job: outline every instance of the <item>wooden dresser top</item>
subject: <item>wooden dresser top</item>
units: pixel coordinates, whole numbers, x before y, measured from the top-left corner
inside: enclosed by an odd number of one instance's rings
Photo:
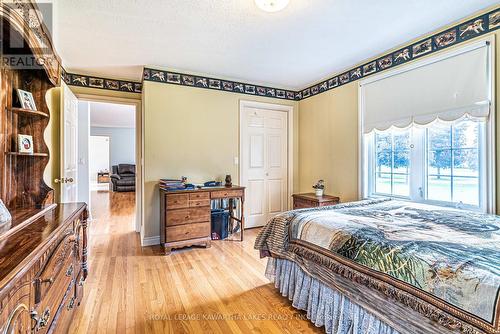
[[[319,197],[314,194],[316,193],[304,193],[300,194],[293,194],[292,197],[294,198],[301,199],[318,202],[319,203],[327,202],[331,202],[336,201],[337,203],[340,199],[339,197],[327,195],[319,196]]]
[[[165,193],[166,194],[189,193],[204,192],[210,192],[228,190],[243,190],[246,188],[242,186],[238,186],[234,185],[236,186],[227,187],[223,186],[217,187],[204,187],[200,189],[196,188],[197,189],[184,190],[180,190],[168,191],[161,189],[160,190],[160,191]]]
[[[57,232],[64,228],[66,222],[81,213],[87,204],[83,203],[69,203],[67,204],[59,204],[47,211],[41,216],[13,233],[6,233],[0,237],[0,289],[2,289],[16,271],[16,268],[20,268],[30,261],[32,257],[39,253],[43,247],[49,243],[53,238],[57,237]],[[13,221],[16,219],[27,219],[23,214],[18,217],[14,216],[12,225],[19,225],[19,221]]]

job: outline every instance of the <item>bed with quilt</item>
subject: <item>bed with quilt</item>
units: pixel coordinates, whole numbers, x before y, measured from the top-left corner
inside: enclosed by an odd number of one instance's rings
[[[266,273],[283,295],[291,299],[293,307],[307,311],[307,317],[318,326],[324,326],[326,332],[340,334],[347,333],[360,334],[437,333],[500,334],[500,217],[476,212],[394,200],[366,200],[333,206],[290,211],[275,217],[259,232],[255,245],[262,255],[269,257]]]

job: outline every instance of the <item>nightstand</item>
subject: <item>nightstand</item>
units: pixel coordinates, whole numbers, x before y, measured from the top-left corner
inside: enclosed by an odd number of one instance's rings
[[[325,206],[338,204],[340,202],[340,198],[335,196],[325,195],[319,197],[314,194],[316,193],[305,193],[301,194],[292,194],[293,202],[293,209],[309,208],[316,207],[321,207]]]

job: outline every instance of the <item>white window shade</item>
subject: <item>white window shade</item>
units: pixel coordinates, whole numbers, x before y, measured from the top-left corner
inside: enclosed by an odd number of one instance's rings
[[[375,129],[384,131],[392,126],[403,128],[415,123],[421,125],[429,124],[439,118],[445,121],[453,121],[466,116],[476,120],[488,120],[490,105],[489,43],[483,42],[462,50],[442,56],[438,59],[429,59],[416,64],[408,69],[397,70],[380,78],[369,79],[361,84],[363,133],[368,133]]]

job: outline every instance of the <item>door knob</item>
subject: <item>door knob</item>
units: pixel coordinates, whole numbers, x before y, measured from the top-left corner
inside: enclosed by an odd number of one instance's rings
[[[54,179],[54,183],[58,184],[59,183],[70,183],[74,182],[74,179],[70,177],[71,178],[68,178]]]

